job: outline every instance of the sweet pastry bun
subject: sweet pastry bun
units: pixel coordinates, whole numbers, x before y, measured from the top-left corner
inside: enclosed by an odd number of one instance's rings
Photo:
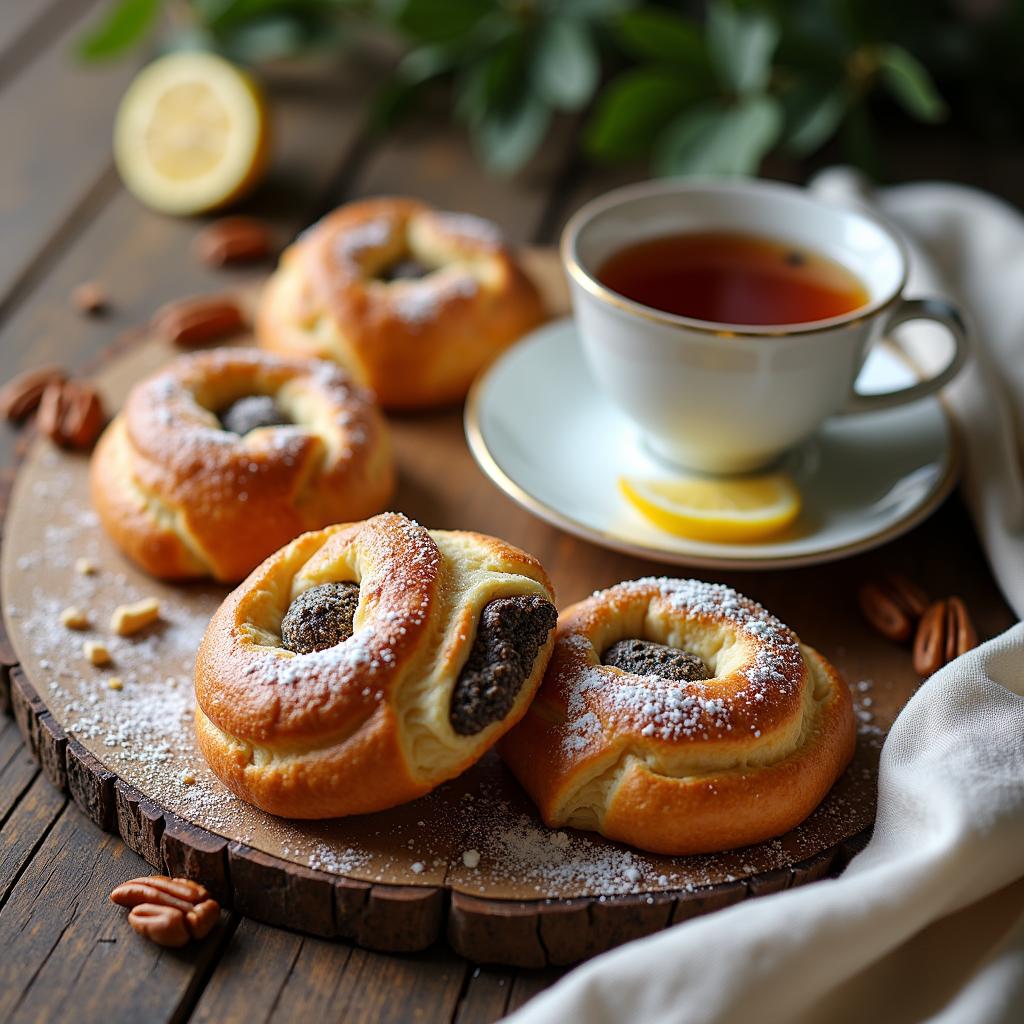
[[[554,652],[542,685],[525,718],[500,744],[503,758],[535,802],[548,826],[584,828],[656,853],[675,855],[708,853],[759,842],[792,829],[815,809],[850,761],[856,740],[850,691],[833,666],[761,606],[725,586],[692,580],[648,578],[613,586],[565,610],[560,616]]]
[[[461,401],[476,375],[515,340],[544,320],[544,309],[538,290],[520,268],[494,225],[471,215],[436,211],[421,201],[405,198],[381,198],[349,203],[323,218],[284,252],[278,269],[263,290],[255,328],[261,345],[278,353],[335,359],[372,390],[387,409],[419,409]]]
[[[414,799],[465,770],[521,718],[539,684],[553,644],[556,619],[551,584],[537,560],[500,540],[471,532],[428,531],[400,514],[386,513],[364,521],[305,534],[265,561],[226,599],[212,619],[199,650],[195,668],[196,732],[200,748],[213,770],[236,795],[275,815],[312,819],[376,811]]]
[[[105,531],[130,558],[152,575],[166,579],[209,578],[236,583],[271,553],[301,533],[336,521],[373,514],[386,504],[394,487],[394,470],[386,424],[369,394],[333,363],[277,356],[254,349],[227,348],[182,356],[137,385],[98,443],[91,464],[91,497]]]

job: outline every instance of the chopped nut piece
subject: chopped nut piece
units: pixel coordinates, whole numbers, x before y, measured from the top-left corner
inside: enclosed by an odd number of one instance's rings
[[[108,665],[112,659],[109,650],[105,644],[100,641],[86,641],[83,646],[83,652],[86,659],[93,665],[99,667]]]
[[[109,690],[119,691],[123,690],[123,680],[117,676],[111,676],[107,681],[107,686]]]
[[[81,609],[72,606],[64,609],[60,615],[60,621],[66,628],[74,630],[84,630],[89,628],[90,624],[87,613]]]
[[[80,313],[93,315],[104,312],[108,306],[108,296],[102,286],[95,282],[85,282],[75,287],[71,294],[71,303]]]
[[[181,781],[184,785],[189,786],[195,784],[196,780],[195,776],[189,772],[185,771],[181,777]]]
[[[114,633],[121,636],[127,636],[132,635],[159,619],[160,609],[158,600],[154,598],[147,598],[130,605],[122,605],[115,608],[111,620],[111,628]]]
[[[95,575],[98,570],[97,564],[90,559],[85,557],[81,557],[76,560],[75,565],[75,570],[78,574],[87,576],[91,575]]]

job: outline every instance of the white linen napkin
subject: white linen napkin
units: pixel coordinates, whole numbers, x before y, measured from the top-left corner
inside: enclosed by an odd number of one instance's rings
[[[871,842],[839,878],[752,900],[622,947],[583,965],[510,1018],[516,1024],[579,1021],[589,1024],[692,1022],[786,1024],[875,1020],[895,1024],[928,1020],[951,1024],[1024,1021],[1024,623],[949,664],[925,683],[901,713],[883,747],[880,768],[878,817]],[[1000,201],[964,187],[940,184],[904,186],[869,194],[855,174],[834,169],[813,186],[834,197],[876,204],[915,240],[910,296],[945,291],[966,306],[978,331],[978,352],[971,368],[948,390],[965,446],[964,492],[994,573],[1018,616],[1024,613],[1024,238],[1024,219]],[[933,370],[945,351],[928,328],[910,328],[901,339],[926,370]],[[939,267],[948,287],[939,289]]]

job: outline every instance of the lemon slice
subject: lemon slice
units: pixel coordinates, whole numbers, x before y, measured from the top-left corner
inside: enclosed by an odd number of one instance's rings
[[[120,105],[115,123],[114,148],[116,164],[126,186],[141,202],[158,211],[180,215],[197,213],[220,207],[238,198],[259,180],[265,168],[269,149],[268,116],[260,88],[250,76],[220,56],[199,52],[176,52],[158,59],[143,69],[130,85]]]
[[[668,533],[714,542],[744,542],[755,541],[775,534],[793,522],[800,512],[801,500],[799,492],[789,477],[781,474],[766,474],[739,478],[721,479],[647,479],[623,476],[619,478],[620,489],[629,502],[649,520]]]

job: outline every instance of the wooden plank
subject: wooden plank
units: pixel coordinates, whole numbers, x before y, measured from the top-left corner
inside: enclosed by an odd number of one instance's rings
[[[200,995],[190,1018],[191,1024],[256,1024],[269,1018],[277,1004],[279,995],[298,956],[305,943],[316,941],[243,918],[235,931]]]
[[[33,856],[39,844],[65,806],[65,800],[42,775],[36,774],[33,781],[6,820],[0,832],[0,908],[5,904],[15,883],[25,866]]]
[[[413,956],[386,955],[354,948],[346,964],[336,995],[335,1015],[349,1024],[407,1024],[450,1020],[457,1005],[467,967],[466,963],[446,949],[436,948]],[[280,1019],[288,1019],[283,1012]]]
[[[4,244],[0,249],[0,310],[9,299],[13,290],[38,270],[44,250],[56,239],[70,235],[92,212],[91,207],[112,184],[111,127],[117,102],[139,64],[138,58],[88,66],[75,59],[72,47],[93,15],[82,6],[61,20],[62,29],[32,63],[21,71],[0,94],[0,136],[8,141],[0,168],[0,220],[4,225]]]
[[[562,968],[548,968],[543,970],[533,971],[524,971],[517,974],[513,983],[506,1011],[510,1014],[521,1008],[524,1004],[559,980],[566,971]]]
[[[454,1019],[454,1024],[491,1024],[504,1016],[515,976],[512,971],[484,966],[477,966],[472,969],[463,994],[459,1002]]]
[[[38,772],[38,768],[34,759],[25,745],[15,722],[10,718],[0,718],[0,823],[4,820],[32,782]]]
[[[125,911],[109,902],[110,889],[132,877],[149,873],[145,863],[112,836],[96,832],[94,825],[71,804],[67,806],[16,884],[0,916],[0,1018],[7,1021],[76,1019],[88,1021],[170,1020],[191,995],[194,983],[218,955],[229,931],[224,922],[205,940],[180,950],[165,950],[135,935],[128,927]]]
[[[414,956],[391,956],[297,935],[243,919],[214,970],[191,1018],[193,1024],[246,1022],[337,1019],[351,1022],[449,1021],[457,1005],[466,969],[463,963],[447,951],[436,949]]]
[[[0,86],[11,79],[22,69],[27,66],[49,45],[66,20],[74,17],[81,11],[95,6],[94,0],[34,0],[28,3],[15,0],[6,0],[0,20]]]

